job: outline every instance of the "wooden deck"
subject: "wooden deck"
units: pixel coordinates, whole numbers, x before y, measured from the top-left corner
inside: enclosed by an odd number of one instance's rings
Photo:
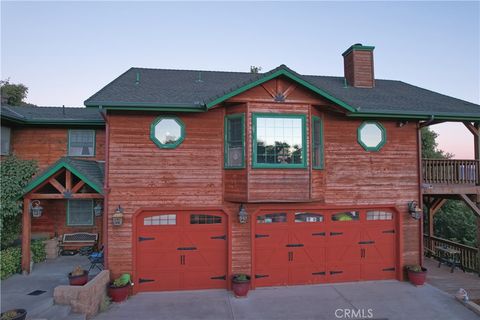
[[[465,289],[468,293],[471,299],[480,299],[480,278],[477,274],[465,272],[465,273],[458,269],[455,269],[454,273],[450,273],[450,267],[443,265],[438,269],[438,262],[430,258],[424,258],[424,265],[428,270],[427,279],[427,283],[440,289],[450,294],[455,294],[459,288]]]

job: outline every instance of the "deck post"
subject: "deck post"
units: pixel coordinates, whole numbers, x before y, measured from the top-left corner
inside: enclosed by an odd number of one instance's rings
[[[24,198],[23,203],[22,227],[22,255],[21,264],[22,274],[26,274],[30,273],[30,252],[31,230],[30,204],[31,202],[29,198]]]

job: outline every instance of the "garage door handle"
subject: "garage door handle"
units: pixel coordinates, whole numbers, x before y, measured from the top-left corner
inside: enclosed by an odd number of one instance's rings
[[[195,247],[180,247],[176,249],[179,250],[186,251],[193,250],[197,250],[197,248]]]
[[[224,236],[213,236],[209,239],[227,240],[226,239],[226,235],[222,235]]]
[[[393,230],[387,230],[381,232],[383,233],[393,233],[391,234],[395,233],[395,230],[391,229]]]
[[[358,244],[373,244],[376,242],[374,241],[362,241],[358,242]]]
[[[303,244],[287,244],[286,247],[302,247],[305,245]]]
[[[149,279],[139,278],[139,283],[152,282],[156,281],[153,279]]]
[[[312,236],[324,236],[327,234],[324,232],[321,232],[317,233],[312,233]]]
[[[156,240],[155,239],[154,237],[140,237],[139,236],[138,241]]]
[[[342,232],[330,232],[330,236],[342,235],[344,233]]]
[[[214,280],[226,280],[226,275],[222,275],[224,276],[218,276],[212,277],[209,279]]]
[[[255,277],[256,279],[261,278],[265,278],[270,276],[268,275],[260,274],[256,274]]]
[[[330,271],[330,273],[329,271],[330,275],[339,274],[343,273],[343,271]]]
[[[269,237],[269,235],[265,234],[255,234],[255,238],[262,238]]]
[[[325,272],[316,272],[312,273],[312,275],[324,275],[327,273]]]

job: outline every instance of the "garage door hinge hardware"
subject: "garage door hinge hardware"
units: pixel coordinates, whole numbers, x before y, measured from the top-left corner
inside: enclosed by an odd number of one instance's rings
[[[265,234],[255,234],[255,238],[262,238],[269,237],[269,235]]]
[[[287,244],[286,247],[302,247],[305,245],[303,244]]]
[[[155,239],[154,237],[140,237],[139,236],[138,241],[156,240]]]
[[[226,235],[222,235],[224,236],[214,236],[210,238],[213,239],[226,240]]]
[[[153,279],[149,279],[139,278],[139,283],[152,282],[156,281]]]
[[[386,230],[381,233],[395,233],[395,230]]]
[[[393,268],[387,268],[381,270],[383,271],[395,271],[395,267],[391,267]]]
[[[357,243],[359,244],[373,244],[376,242],[374,241],[370,240],[372,241],[361,241]]]
[[[264,278],[269,277],[269,275],[265,275],[257,274],[255,276],[256,279],[260,278]]]
[[[209,279],[216,280],[226,280],[226,275],[221,276],[212,277]]]
[[[332,236],[341,235],[344,233],[342,232],[330,232],[331,237]]]
[[[340,274],[344,272],[342,271],[330,271],[330,273],[329,271],[330,275],[336,274]]]
[[[323,272],[316,272],[312,273],[312,275],[324,275],[327,273]]]
[[[195,247],[180,247],[176,249],[179,250],[186,251],[193,250],[197,250],[197,248]]]
[[[312,233],[312,236],[325,236],[326,235],[325,232],[321,232],[317,233]]]

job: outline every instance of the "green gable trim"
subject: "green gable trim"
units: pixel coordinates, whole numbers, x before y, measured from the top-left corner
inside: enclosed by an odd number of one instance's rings
[[[264,83],[275,78],[283,75],[310,90],[316,93],[332,102],[336,103],[347,110],[354,113],[357,109],[336,98],[324,91],[311,84],[289,71],[284,69],[281,69],[277,71],[263,77],[257,80],[247,84],[220,97],[206,104],[207,109],[209,109],[220,103],[225,101],[254,87]]]
[[[154,108],[163,110],[168,109],[172,109],[172,111],[179,110],[195,110],[198,112],[205,111],[205,106],[202,104],[163,104],[159,103],[139,102],[113,102],[107,101],[89,102],[85,101],[84,104],[87,107],[92,107],[105,109],[112,110],[129,110],[128,107],[133,107],[132,110],[138,110],[141,108],[146,108],[143,110],[150,110]]]
[[[30,192],[48,179],[54,174],[60,170],[64,168],[68,170],[79,178],[83,181],[93,189],[100,194],[103,194],[102,186],[98,185],[94,183],[76,169],[66,162],[65,161],[61,161],[49,169],[40,176],[31,181],[24,189],[23,194],[24,195]]]
[[[344,53],[343,51],[342,56],[346,56],[348,54],[352,51],[354,50],[357,51],[372,51],[376,48],[373,46],[364,46],[360,44],[356,44],[349,47]]]
[[[375,121],[365,121],[358,127],[357,132],[357,140],[360,145],[367,151],[378,151],[385,145],[386,141],[386,130],[384,126],[380,123]],[[381,141],[375,146],[374,147],[368,146],[362,141],[361,136],[361,131],[367,124],[371,124],[376,126],[376,127],[380,129],[381,133]]]
[[[347,114],[348,117],[361,118],[379,118],[402,119],[407,119],[428,120],[433,117],[437,120],[465,121],[480,121],[480,115],[466,115],[444,114],[429,114],[413,113],[411,112],[401,113],[373,112],[365,113],[360,112],[356,113],[351,113]]]
[[[129,107],[109,106],[102,106],[102,109],[106,110],[123,111],[150,111],[171,112],[203,112],[207,111],[203,106],[202,108],[196,107]]]
[[[224,123],[224,169],[245,169],[245,130],[245,113],[239,113],[237,114],[233,114],[225,116]],[[228,162],[228,154],[229,144],[228,146],[229,136],[228,134],[229,130],[229,126],[228,124],[230,119],[236,119],[241,118],[242,136],[242,161],[241,165],[237,166],[229,165]]]

